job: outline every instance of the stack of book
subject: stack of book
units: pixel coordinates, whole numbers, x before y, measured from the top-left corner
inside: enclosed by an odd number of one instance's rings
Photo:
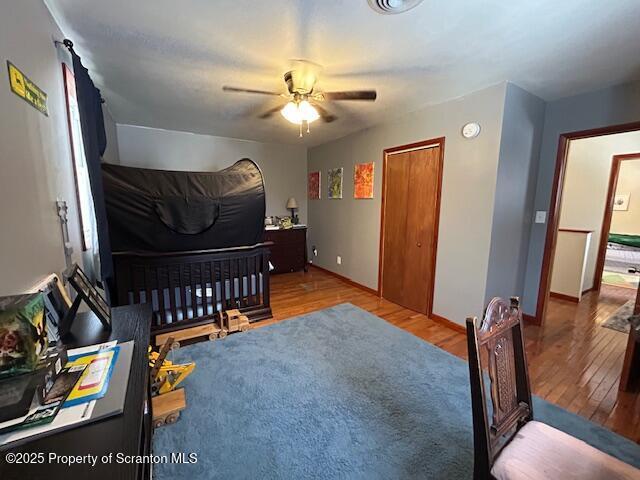
[[[67,353],[64,347],[53,347],[46,350],[33,371],[4,377],[0,381],[0,433],[19,428],[44,421],[50,413],[37,412],[35,407],[39,406],[43,407],[48,406],[49,412],[55,403],[51,401],[51,391],[58,381],[58,377],[63,373],[67,360]]]

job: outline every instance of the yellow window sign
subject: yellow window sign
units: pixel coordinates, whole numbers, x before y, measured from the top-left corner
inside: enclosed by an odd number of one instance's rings
[[[15,66],[11,62],[7,61],[8,70],[11,90],[17,95],[22,98],[28,103],[45,115],[48,116],[47,102],[47,95]]]

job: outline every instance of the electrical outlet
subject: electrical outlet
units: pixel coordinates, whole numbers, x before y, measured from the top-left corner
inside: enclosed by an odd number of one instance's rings
[[[337,260],[336,260],[338,265],[341,265],[342,261],[342,260],[341,256],[337,256]]]
[[[312,252],[314,257],[317,257],[318,255],[318,251],[315,245],[313,245],[312,248]]]
[[[536,211],[535,218],[535,223],[540,224],[544,224],[546,221],[546,211]]]

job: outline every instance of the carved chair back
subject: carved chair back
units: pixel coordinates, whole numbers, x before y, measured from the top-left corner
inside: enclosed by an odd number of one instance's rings
[[[522,426],[533,417],[531,396],[522,326],[522,316],[518,297],[512,297],[509,302],[496,297],[488,305],[481,323],[476,317],[466,319],[474,433],[474,478],[490,478],[490,471],[496,457]],[[486,398],[487,382],[489,387],[490,402],[489,406]]]

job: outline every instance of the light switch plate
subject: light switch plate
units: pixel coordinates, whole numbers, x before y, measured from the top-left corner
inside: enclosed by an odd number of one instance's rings
[[[546,221],[546,216],[547,212],[545,211],[536,211],[535,218],[535,223],[540,224],[544,224]]]

